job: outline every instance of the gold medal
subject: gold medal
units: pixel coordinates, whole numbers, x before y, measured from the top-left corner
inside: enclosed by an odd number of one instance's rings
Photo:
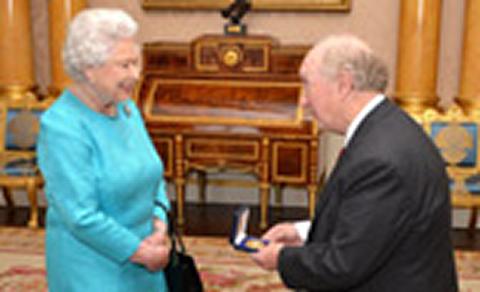
[[[246,242],[245,241],[245,246],[251,249],[258,249],[263,248],[265,244],[264,243],[263,241],[256,239],[251,239]]]

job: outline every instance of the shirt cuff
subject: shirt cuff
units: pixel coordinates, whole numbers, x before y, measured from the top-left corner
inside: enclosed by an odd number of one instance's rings
[[[307,220],[303,221],[300,221],[294,222],[294,226],[301,239],[304,241],[306,241],[311,224],[311,221]]]

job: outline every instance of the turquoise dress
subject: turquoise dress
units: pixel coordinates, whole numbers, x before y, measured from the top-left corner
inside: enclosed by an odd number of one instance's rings
[[[136,251],[141,241],[153,232],[153,219],[156,217],[166,222],[165,213],[153,203],[158,200],[170,208],[163,177],[163,166],[148,135],[140,112],[132,100],[127,100],[119,104],[117,117],[110,117],[91,110],[69,91],[65,91],[53,105],[42,115],[38,146],[38,162],[46,183],[45,188],[48,205],[46,224],[46,260],[48,285],[51,292],[97,291],[101,292],[168,291],[162,271],[152,273],[142,266],[132,263],[129,259]]]

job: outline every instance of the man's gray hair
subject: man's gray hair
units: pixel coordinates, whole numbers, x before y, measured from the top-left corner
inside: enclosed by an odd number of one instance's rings
[[[138,25],[135,20],[124,11],[117,9],[96,8],[83,10],[74,18],[70,24],[63,49],[63,59],[64,67],[68,75],[75,81],[84,81],[86,77],[84,75],[84,70],[91,67],[99,66],[105,63],[112,49],[117,41],[126,38],[134,37],[138,29]]]
[[[351,73],[353,77],[353,83],[354,89],[361,91],[368,91],[385,92],[388,82],[388,70],[385,64],[372,50],[367,44],[358,38],[352,35],[338,35],[328,37],[316,45],[312,52],[316,55],[320,57],[319,62],[321,69],[320,73],[330,78],[336,78],[340,72],[345,70]]]

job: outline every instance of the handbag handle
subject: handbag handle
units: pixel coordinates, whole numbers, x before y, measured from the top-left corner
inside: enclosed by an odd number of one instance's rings
[[[187,252],[180,234],[177,232],[176,221],[172,214],[167,208],[165,204],[159,201],[155,201],[155,205],[161,208],[165,213],[167,215],[168,225],[167,230],[168,228],[168,234],[171,240],[172,245],[172,249],[176,250],[177,243],[178,241],[178,246],[180,246],[180,251],[183,253]]]

